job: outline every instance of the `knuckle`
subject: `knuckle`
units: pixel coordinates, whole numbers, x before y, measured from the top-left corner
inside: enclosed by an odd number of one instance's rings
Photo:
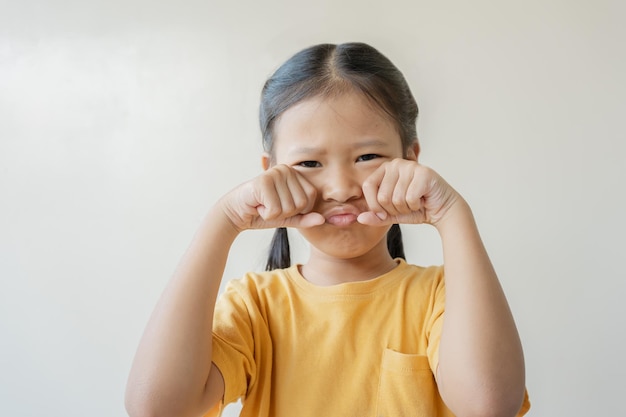
[[[426,166],[420,165],[416,168],[417,173],[422,176],[426,177],[430,177],[431,176],[434,174],[434,171],[430,168]]]
[[[263,211],[262,218],[265,220],[271,220],[276,218],[280,212],[276,207],[270,207],[266,207],[266,208],[264,212]]]
[[[421,203],[421,198],[418,196],[414,194],[410,194],[406,196],[406,201],[410,208],[415,209],[420,207]]]
[[[295,210],[300,211],[301,211],[307,208],[309,204],[309,199],[305,197],[307,196],[302,196],[300,197],[299,197],[294,200],[294,204]]]
[[[406,203],[406,199],[404,195],[394,195],[392,199],[392,203],[396,206],[398,206],[402,205]]]
[[[386,205],[390,204],[392,201],[392,200],[391,196],[387,193],[383,192],[384,193],[378,193],[377,198],[377,199],[381,204]]]
[[[282,211],[286,213],[293,213],[296,209],[296,205],[293,200],[289,199],[289,200],[282,201]]]
[[[266,188],[273,187],[274,181],[274,179],[272,173],[267,173],[266,175],[262,175],[258,178],[257,182],[259,187],[264,188]]]
[[[291,172],[291,168],[288,166],[284,164],[278,164],[280,165],[276,165],[276,172],[282,174],[280,175],[285,175]]]
[[[365,180],[362,185],[362,189],[365,191],[369,191],[377,189],[376,188],[376,186],[374,182],[370,180]]]

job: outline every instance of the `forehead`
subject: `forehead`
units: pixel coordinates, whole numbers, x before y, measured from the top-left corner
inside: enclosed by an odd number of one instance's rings
[[[330,97],[317,96],[303,101],[293,106],[284,112],[277,121],[274,128],[274,151],[283,148],[292,146],[301,146],[306,143],[313,144],[326,141],[336,141],[347,142],[357,140],[376,140],[389,142],[390,145],[402,147],[401,140],[395,124],[383,110],[376,106],[362,94],[357,92],[347,92],[336,96]]]

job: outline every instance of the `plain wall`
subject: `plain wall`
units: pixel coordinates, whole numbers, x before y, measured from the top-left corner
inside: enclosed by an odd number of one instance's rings
[[[104,0],[0,0],[0,416],[124,416],[123,391],[135,348],[154,305],[208,207],[227,190],[260,172],[260,136],[257,124],[258,95],[265,78],[292,53],[313,43],[360,40],[370,43],[389,56],[406,75],[421,108],[418,130],[422,147],[421,162],[435,168],[470,202],[518,323],[527,359],[527,383],[533,407],[529,415],[580,417],[623,414],[626,296],[624,195],[626,152],[624,117],[626,103],[625,2],[615,1],[501,1],[267,2]],[[226,281],[247,270],[261,268],[270,233],[254,230],[238,238],[227,266]],[[409,262],[433,265],[442,261],[438,237],[428,226],[405,226]],[[298,259],[304,260],[306,245],[297,241]]]

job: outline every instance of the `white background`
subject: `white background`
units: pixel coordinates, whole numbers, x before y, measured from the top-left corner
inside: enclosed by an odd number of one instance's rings
[[[228,189],[260,172],[260,139],[257,117],[259,91],[265,78],[292,53],[313,43],[359,40],[370,43],[389,56],[406,75],[421,108],[418,130],[422,147],[421,161],[439,171],[471,204],[517,320],[527,359],[527,383],[533,405],[530,416],[611,416],[623,414],[626,297],[624,196],[626,149],[624,118],[626,111],[625,3],[620,1],[427,1],[258,2],[135,0],[0,0],[0,416],[124,416],[123,397],[125,381],[138,340],[155,302],[208,207]],[[262,266],[270,234],[250,231],[237,240],[226,270],[226,280]],[[410,262],[426,264],[441,263],[438,236],[428,227],[404,227]]]

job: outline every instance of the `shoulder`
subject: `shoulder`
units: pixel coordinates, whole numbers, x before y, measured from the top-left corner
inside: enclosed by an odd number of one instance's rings
[[[239,292],[261,292],[284,286],[288,284],[290,271],[293,267],[290,268],[259,272],[247,272],[242,276],[228,281],[226,287],[226,291],[232,290]]]
[[[256,305],[263,304],[271,298],[274,302],[280,299],[281,295],[290,293],[292,291],[291,287],[293,286],[292,279],[290,279],[291,271],[294,267],[260,272],[248,272],[239,278],[231,279],[226,285],[225,289],[219,298],[246,304],[252,304]]]
[[[230,280],[216,302],[215,311],[215,321],[226,324],[238,320],[242,326],[252,326],[258,331],[269,326],[277,320],[285,319],[285,315],[290,314],[290,307],[299,297],[289,276],[289,268],[282,270],[277,270],[266,272],[247,272],[239,278]]]
[[[412,284],[412,285],[427,286],[438,286],[443,285],[444,279],[444,269],[442,265],[422,266],[409,263],[402,259],[398,259],[398,266],[392,273],[402,280]]]
[[[428,307],[434,309],[438,306],[443,306],[445,299],[445,291],[444,268],[442,265],[422,266],[412,264],[402,261],[395,270],[396,276],[400,283],[399,291],[411,300],[419,300],[423,307]]]

